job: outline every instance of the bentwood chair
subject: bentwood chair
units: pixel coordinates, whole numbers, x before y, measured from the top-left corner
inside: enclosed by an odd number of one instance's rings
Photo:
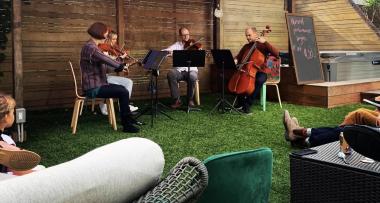
[[[79,115],[82,115],[83,108],[84,104],[89,98],[82,96],[78,93],[78,87],[77,83],[74,69],[72,64],[70,60],[69,63],[71,71],[73,77],[74,85],[75,97],[76,95],[73,111],[72,118],[71,122],[72,134],[75,134],[76,132],[78,120]],[[112,98],[107,98],[106,101],[107,108],[109,120],[109,122],[114,130],[117,130],[117,127],[115,113],[114,109],[113,100]]]

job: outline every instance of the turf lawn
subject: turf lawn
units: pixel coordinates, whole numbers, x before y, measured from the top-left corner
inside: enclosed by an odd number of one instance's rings
[[[215,104],[218,95],[202,95],[202,111],[187,114],[183,111],[167,111],[176,121],[169,119],[162,115],[155,119],[154,128],[150,127],[150,116],[143,116],[139,119],[149,124],[142,127],[140,133],[136,134],[125,133],[121,132],[119,124],[119,131],[113,131],[108,123],[107,117],[91,113],[89,107],[79,119],[77,132],[76,136],[71,134],[70,123],[72,109],[60,109],[44,111],[28,111],[26,129],[28,137],[27,142],[21,144],[22,147],[39,153],[42,157],[42,165],[50,166],[70,160],[83,154],[97,147],[122,139],[135,136],[148,138],[158,143],[162,148],[165,155],[165,173],[181,159],[187,156],[193,156],[202,160],[212,155],[220,153],[268,147],[272,149],[274,156],[274,166],[272,180],[272,189],[270,195],[270,202],[290,202],[289,163],[288,154],[293,150],[284,139],[284,128],[281,120],[284,109],[288,109],[291,115],[297,117],[301,125],[309,127],[328,126],[335,126],[341,122],[346,113],[360,107],[371,107],[359,104],[327,109],[288,104],[284,104],[281,110],[277,102],[267,103],[267,111],[263,112],[258,104],[252,106],[253,116],[243,116],[232,113],[221,114],[217,113],[210,116],[209,112]],[[137,102],[137,105],[143,108],[144,102]]]

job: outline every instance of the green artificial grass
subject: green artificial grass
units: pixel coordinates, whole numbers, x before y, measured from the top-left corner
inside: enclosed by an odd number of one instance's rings
[[[202,95],[202,111],[188,114],[183,111],[168,111],[166,112],[176,120],[171,120],[160,114],[154,121],[154,128],[150,127],[150,115],[143,116],[139,119],[147,123],[138,134],[122,133],[122,125],[118,125],[119,131],[114,131],[108,123],[108,118],[99,114],[95,115],[90,112],[90,108],[85,109],[84,114],[79,118],[76,136],[71,134],[70,124],[72,109],[60,109],[44,111],[28,111],[26,129],[28,137],[26,142],[20,144],[21,147],[34,151],[40,154],[42,158],[42,164],[46,166],[52,166],[75,158],[95,148],[118,140],[136,136],[150,139],[158,143],[162,148],[165,155],[165,173],[180,160],[187,156],[192,156],[202,160],[212,155],[220,153],[254,149],[262,147],[268,147],[272,149],[274,156],[274,166],[272,180],[272,189],[270,195],[270,202],[290,202],[289,160],[288,155],[293,149],[284,139],[284,128],[282,122],[283,109],[288,109],[291,115],[297,117],[301,125],[306,127],[335,126],[341,123],[347,113],[359,107],[371,107],[359,104],[329,109],[302,106],[283,103],[282,110],[277,102],[268,102],[266,112],[256,103],[252,108],[253,116],[239,115],[235,113],[215,114],[209,115],[210,111],[216,102],[218,95],[212,94],[210,95]],[[138,106],[143,109],[144,102],[137,102]]]

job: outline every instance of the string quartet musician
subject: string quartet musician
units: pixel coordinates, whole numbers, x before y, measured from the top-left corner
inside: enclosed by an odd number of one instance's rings
[[[117,43],[118,38],[118,34],[114,31],[111,30],[107,36],[107,37],[104,44],[100,44],[99,47],[103,52],[103,53],[107,55],[113,59],[120,62],[127,62],[128,64],[132,64],[136,62],[134,59],[128,59],[132,57],[130,57],[128,51],[123,49],[119,47]],[[110,85],[111,84],[121,85],[127,89],[129,93],[129,98],[131,98],[132,93],[133,81],[130,79],[124,76],[118,76],[114,74],[112,74],[113,71],[108,70],[107,77],[107,81]],[[104,102],[100,102],[99,105],[102,114],[104,115],[108,115],[107,108],[107,107]],[[131,112],[138,110],[138,107],[132,106],[134,105],[129,105]]]
[[[100,22],[96,22],[89,27],[87,31],[91,38],[84,44],[81,51],[80,64],[82,75],[82,89],[88,98],[118,98],[120,105],[120,117],[123,128],[123,132],[137,133],[140,129],[135,126],[136,122],[131,116],[131,112],[129,106],[129,92],[124,86],[108,83],[106,74],[108,67],[116,72],[120,72],[124,70],[125,64],[112,59],[103,53],[101,49],[97,46],[104,42],[109,32],[108,26]]]
[[[259,35],[255,27],[250,27],[245,29],[245,35],[248,43],[243,46],[236,57],[234,58],[236,64],[240,64],[244,58],[245,58],[253,44],[256,42],[256,49],[258,50],[266,56],[271,55],[279,58],[279,51],[268,42],[264,37]],[[238,95],[237,100],[237,104],[236,108],[240,108],[244,113],[249,114],[251,113],[250,107],[252,106],[254,100],[258,95],[263,85],[267,79],[267,75],[269,68],[265,66],[260,68],[256,74],[255,89],[253,93],[249,95],[243,94]],[[249,63],[246,64],[250,66],[255,64]],[[265,62],[264,64],[266,64],[266,60]]]
[[[198,67],[190,67],[190,74],[188,74],[188,67],[174,67],[167,73],[167,78],[171,94],[173,101],[171,108],[175,109],[179,108],[182,104],[180,97],[180,92],[178,86],[178,82],[183,81],[188,82],[188,75],[190,75],[190,83],[190,88],[187,88],[188,90],[187,94],[189,99],[188,103],[190,107],[194,107],[194,100],[193,102],[195,84],[198,79]],[[190,48],[189,46],[193,47],[193,41],[190,37],[190,33],[188,29],[184,27],[181,27],[178,32],[181,40],[176,42],[167,48],[162,51],[169,51],[170,56],[174,50],[184,50]],[[199,46],[197,49],[201,49]]]

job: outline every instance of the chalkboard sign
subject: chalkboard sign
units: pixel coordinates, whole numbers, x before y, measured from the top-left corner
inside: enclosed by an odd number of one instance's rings
[[[293,14],[286,14],[286,17],[289,35],[292,55],[295,68],[296,72],[297,84],[303,84],[319,82],[324,82],[324,78],[320,61],[318,48],[317,47],[315,34],[314,29],[314,25],[313,18],[310,16],[299,15]]]

